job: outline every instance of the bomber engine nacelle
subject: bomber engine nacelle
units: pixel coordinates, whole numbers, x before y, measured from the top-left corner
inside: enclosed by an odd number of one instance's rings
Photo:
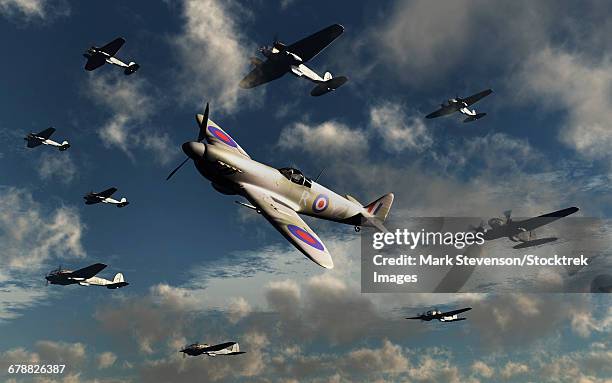
[[[488,222],[489,226],[494,227],[499,227],[503,226],[504,222],[504,220],[500,218],[491,218]]]

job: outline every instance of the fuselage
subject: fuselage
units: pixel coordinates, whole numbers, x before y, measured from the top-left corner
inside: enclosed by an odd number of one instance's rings
[[[80,278],[70,277],[69,275],[72,271],[62,270],[63,271],[55,272],[45,277],[50,284],[63,285],[79,284],[84,286],[91,285],[104,286],[109,285],[114,283],[106,279],[94,276],[90,278]]]
[[[92,47],[83,55],[88,59],[95,56],[100,56],[104,58],[106,62],[106,63],[119,66],[125,68],[129,67],[129,64],[126,63],[121,60],[117,59],[116,57],[112,56],[107,53],[96,47]]]
[[[360,213],[364,214],[365,210],[361,205],[346,198],[305,177],[299,171],[289,168],[277,169],[253,160],[234,151],[226,149],[222,146],[192,142],[184,144],[184,150],[194,161],[196,167],[201,174],[212,182],[215,189],[225,194],[238,194],[248,199],[240,185],[248,184],[261,188],[277,203],[287,206],[298,213],[332,221],[355,225],[362,225]]]

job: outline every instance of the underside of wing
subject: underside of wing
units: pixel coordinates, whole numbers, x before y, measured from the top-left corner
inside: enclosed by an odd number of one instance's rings
[[[493,90],[489,89],[488,89],[463,99],[461,100],[463,101],[469,106],[477,102],[481,99],[491,94]]]
[[[100,271],[107,267],[107,265],[101,263],[97,263],[86,267],[72,272],[71,277],[82,278],[83,278],[87,279],[92,277],[99,273]]]
[[[462,313],[468,311],[472,309],[471,307],[466,307],[468,308],[464,308],[443,313],[442,316],[450,316]]]
[[[105,64],[105,59],[103,56],[94,54],[91,58],[89,58],[85,66],[86,71],[91,71],[96,69]]]
[[[333,24],[291,45],[287,49],[288,51],[297,55],[305,62],[309,61],[322,51],[344,32],[344,26],[337,24]]]
[[[299,216],[294,210],[269,194],[266,190],[260,188],[249,184],[241,184],[246,192],[249,201],[259,209],[264,217],[291,243],[306,256],[319,265],[329,269],[333,268],[333,262],[330,254],[326,248],[318,237]]]
[[[107,44],[99,49],[103,51],[111,56],[114,56],[124,44],[126,40],[121,37],[120,37]]]
[[[50,127],[36,134],[36,136],[46,139],[49,139],[51,136],[56,130],[55,128],[51,127]]]
[[[537,228],[555,221],[559,219],[573,214],[579,210],[576,206],[560,210],[539,216],[522,221],[516,223],[517,226],[527,231],[531,231]]]
[[[289,68],[284,66],[276,65],[269,61],[267,61],[258,65],[241,80],[239,84],[240,87],[246,89],[250,89],[268,82],[272,81],[281,77],[289,71]]]
[[[430,119],[446,115],[451,114],[457,111],[457,109],[450,106],[445,106],[427,115],[426,118]]]
[[[38,146],[42,145],[42,142],[40,140],[36,139],[28,139],[27,142],[27,147],[30,148],[38,147]]]
[[[207,347],[203,349],[203,352],[218,351],[228,348],[237,343],[235,342],[227,342]]]

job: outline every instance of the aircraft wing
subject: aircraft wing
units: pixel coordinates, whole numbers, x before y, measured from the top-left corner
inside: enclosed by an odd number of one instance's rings
[[[120,49],[124,44],[126,40],[121,37],[120,37],[107,44],[99,49],[103,51],[111,56],[114,56]]]
[[[92,71],[96,69],[105,64],[105,59],[103,56],[99,55],[93,55],[93,56],[89,58],[85,66],[85,70],[90,71]]]
[[[450,105],[449,106],[445,106],[427,115],[426,118],[430,119],[446,115],[451,114],[457,111],[458,109]]]
[[[213,145],[221,145],[228,149],[233,150],[250,159],[250,157],[231,136],[212,120],[208,119],[207,123],[204,137],[207,143]],[[201,129],[203,128],[204,120],[203,122],[204,116],[201,114],[197,114],[196,117],[197,122]]]
[[[305,62],[309,61],[322,51],[344,32],[344,27],[338,24],[334,24],[321,30],[287,47],[288,51],[297,55]]]
[[[447,312],[445,312],[441,315],[444,316],[450,316],[462,313],[468,311],[472,309],[471,307],[466,307],[468,308],[457,309],[459,310],[454,310]]]
[[[117,191],[117,188],[113,187],[110,188],[105,190],[101,192],[94,194],[100,197],[107,198],[111,196]]]
[[[25,145],[29,148],[32,148],[37,147],[41,145],[42,145],[42,141],[35,139],[27,139],[27,145]]]
[[[289,71],[289,67],[285,66],[277,65],[268,60],[258,65],[241,80],[239,84],[240,88],[249,89],[277,79],[281,77]]]
[[[412,317],[408,317],[404,319],[416,320],[421,319],[423,318],[420,316],[416,316]]]
[[[36,134],[36,136],[46,139],[49,139],[51,136],[56,130],[55,128],[51,127],[50,127]]]
[[[220,344],[207,347],[203,348],[201,352],[219,351],[230,347],[237,343],[235,342],[226,342]]]
[[[92,277],[99,273],[102,270],[108,266],[106,265],[101,263],[97,263],[87,267],[74,271],[71,273],[70,277],[82,278],[87,279]]]
[[[240,184],[245,191],[248,199],[275,228],[290,242],[305,255],[320,266],[330,269],[333,268],[333,261],[329,252],[318,237],[299,216],[295,211],[270,195],[267,191],[256,186],[248,184]]]
[[[565,217],[574,213],[580,210],[576,207],[572,207],[563,209],[536,217],[514,223],[519,227],[527,231],[531,231],[537,228],[555,221],[561,218]]]
[[[491,94],[492,90],[491,89],[487,89],[471,96],[461,99],[469,106],[477,102],[481,99]]]

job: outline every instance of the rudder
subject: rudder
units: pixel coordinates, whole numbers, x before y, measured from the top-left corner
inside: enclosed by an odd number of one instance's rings
[[[363,207],[367,210],[366,211],[370,216],[378,218],[381,222],[385,221],[387,217],[393,203],[394,197],[394,193],[389,193]]]

